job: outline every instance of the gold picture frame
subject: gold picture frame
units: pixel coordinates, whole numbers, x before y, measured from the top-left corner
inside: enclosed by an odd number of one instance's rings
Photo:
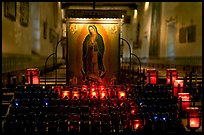
[[[26,27],[27,25],[28,27],[29,19],[29,3],[27,2],[20,2],[20,23],[21,25]]]
[[[16,2],[4,2],[4,16],[12,21],[16,21]]]
[[[187,27],[187,38],[188,42],[195,42],[196,40],[196,26],[195,25],[191,25]]]
[[[118,80],[119,75],[119,71],[118,68],[120,64],[120,37],[120,30],[119,28],[120,20],[109,20],[103,21],[98,19],[98,20],[87,19],[85,20],[78,20],[74,18],[71,18],[67,23],[68,29],[69,27],[68,34],[68,38],[67,42],[68,46],[68,57],[65,58],[69,61],[70,68],[69,69],[71,76],[76,76],[78,80],[79,83],[85,81],[101,81],[105,84],[109,84],[111,83],[111,79],[114,75]],[[101,53],[97,60],[97,64],[98,63],[94,68],[90,68],[94,62],[94,57],[91,56],[87,50],[91,51],[90,50],[93,46],[90,45],[91,35],[91,29],[93,29],[96,33],[98,37],[98,39],[93,41],[96,46],[94,47],[97,48],[97,53]],[[95,71],[93,72],[90,70],[94,69]]]

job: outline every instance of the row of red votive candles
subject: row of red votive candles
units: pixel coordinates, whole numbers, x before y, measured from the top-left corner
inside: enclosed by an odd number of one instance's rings
[[[33,68],[31,69],[27,69],[28,83],[29,85],[31,82],[31,78],[32,80],[32,84],[38,84],[40,83],[39,72],[37,68]],[[158,80],[157,77],[158,79],[158,71],[154,68],[150,69],[148,69],[146,70],[146,74],[147,80],[145,81],[149,84],[157,84]],[[172,81],[172,83],[178,78],[178,74],[176,70],[177,69],[167,69],[167,84],[170,84]]]
[[[89,96],[91,100],[92,99],[98,99],[98,96],[101,99],[107,99],[109,97],[116,97],[117,95],[117,98],[123,100],[121,99],[126,99],[126,92],[121,88],[117,88],[116,90],[112,88],[108,88],[108,91],[105,86],[98,86],[98,87],[94,85],[90,86],[90,88],[89,89],[87,85],[82,85],[82,87],[81,88],[75,87],[72,88],[66,87],[61,90],[61,88],[60,86],[56,86],[54,89],[55,92],[58,92],[58,96],[61,96],[62,98],[75,99],[80,99],[81,96],[81,99],[88,99]]]

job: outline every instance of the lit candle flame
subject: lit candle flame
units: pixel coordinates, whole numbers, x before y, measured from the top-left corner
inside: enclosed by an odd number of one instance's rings
[[[102,95],[102,99],[103,98],[105,97],[105,93],[103,91],[101,95]]]
[[[125,93],[123,92],[120,93],[120,98],[124,97],[125,95]]]
[[[92,96],[96,96],[96,92],[94,90],[92,93]]]
[[[132,111],[131,109],[131,114],[133,114],[133,116],[135,112],[134,108]]]
[[[140,124],[135,124],[134,127],[134,129],[137,129],[138,128]]]
[[[67,96],[68,95],[66,91],[64,94],[64,96]]]

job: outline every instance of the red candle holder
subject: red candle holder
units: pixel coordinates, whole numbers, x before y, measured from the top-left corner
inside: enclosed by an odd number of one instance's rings
[[[201,124],[201,116],[199,112],[201,110],[197,107],[187,107],[186,110],[187,116],[186,123],[186,127],[191,130],[196,130],[200,128]]]
[[[97,89],[93,84],[90,88],[90,99],[98,99],[98,93]]]
[[[98,95],[98,92],[96,91],[91,91],[90,94],[90,98],[93,99],[97,99]]]
[[[80,92],[78,91],[72,91],[72,100],[78,100],[80,97]]]
[[[134,119],[136,120],[133,120],[133,131],[136,131],[142,128],[142,120],[138,119]]]
[[[126,99],[126,95],[125,91],[118,91],[118,98],[119,100]]]
[[[71,114],[69,117],[70,122],[68,124],[69,128],[67,129],[71,132],[79,132],[80,130],[80,115],[76,114]]]
[[[122,117],[123,129],[126,129],[131,130],[132,126],[132,120],[130,118],[130,114],[128,113],[124,113],[126,114],[122,114]]]
[[[105,86],[101,85],[99,87],[99,92],[104,91],[106,90]]]
[[[131,113],[132,115],[136,115],[137,113],[137,107],[135,106],[131,106]]]
[[[174,96],[178,96],[178,93],[182,93],[183,92],[183,88],[184,82],[183,80],[175,80],[174,82],[173,95]]]
[[[82,93],[84,91],[88,91],[88,86],[86,85],[82,85],[81,89]]]
[[[27,72],[28,84],[40,84],[39,73],[39,72],[38,68],[29,68],[31,69],[27,69]]]
[[[100,99],[106,99],[108,96],[105,86],[101,85],[100,87],[99,85],[99,95]]]
[[[158,76],[158,71],[154,68],[152,69],[147,69],[146,72],[146,77],[147,79],[146,80],[147,84],[157,84],[158,78],[157,80]]]
[[[108,90],[108,94],[110,98],[115,97],[116,97],[116,91],[113,87],[109,87]]]
[[[55,86],[53,91],[56,93],[58,93],[58,98],[60,96],[61,92],[61,87],[59,86]]]
[[[62,91],[62,97],[63,99],[67,98],[70,99],[70,91]]]
[[[105,99],[109,96],[107,96],[107,92],[105,91],[101,91],[100,94],[100,99]]]
[[[182,99],[181,106],[182,104],[182,108],[183,112],[188,106],[189,108],[190,103],[189,102],[189,93],[178,93],[178,102],[180,102],[180,97]]]
[[[178,76],[178,74],[175,68],[171,68],[173,69],[169,69],[165,70],[168,72],[166,72],[167,78],[167,84],[172,84],[173,85],[175,80],[177,80]]]
[[[89,95],[88,86],[86,85],[82,85],[81,90],[81,99],[88,99],[88,93]]]

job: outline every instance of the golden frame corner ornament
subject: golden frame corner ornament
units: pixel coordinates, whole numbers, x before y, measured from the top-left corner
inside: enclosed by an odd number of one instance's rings
[[[70,30],[72,34],[75,34],[78,29],[78,28],[76,24],[71,24],[70,26]]]
[[[112,34],[113,32],[113,34],[117,32],[118,30],[118,26],[114,24],[110,26],[110,30]]]

